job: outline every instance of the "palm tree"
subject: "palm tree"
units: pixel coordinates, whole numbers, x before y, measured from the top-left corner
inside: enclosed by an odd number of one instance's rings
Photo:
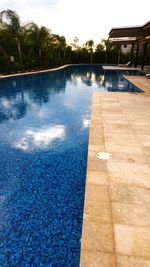
[[[51,57],[52,55],[52,51],[54,51],[55,52],[57,56],[57,60],[56,63],[58,64],[62,63],[61,64],[65,62],[66,50],[66,40],[64,36],[60,36],[57,34],[51,34],[50,43],[49,45],[51,46]],[[63,57],[62,59],[62,55],[63,53]]]
[[[78,36],[77,38],[76,36],[71,44],[72,49],[75,50],[76,50],[80,49],[79,42]]]
[[[112,48],[112,46],[109,40],[110,39],[102,39],[101,43],[104,47],[105,53],[105,65],[107,62],[107,58],[108,52],[110,52]]]
[[[88,40],[90,41],[87,41],[85,45],[87,49],[90,54],[90,59],[92,65],[92,57],[93,51],[94,41],[92,40]]]
[[[36,24],[34,23],[30,23],[26,25],[26,37],[25,39],[27,44],[32,46],[36,49],[38,50],[38,55],[40,63],[41,65],[42,55],[42,51],[48,44],[50,36],[50,30],[49,30],[45,27],[44,26],[40,27]]]
[[[20,21],[20,19],[16,12],[9,9],[5,10],[4,9],[1,13],[0,11],[0,26],[3,28],[8,29],[8,30],[13,37],[15,37],[15,39],[17,43],[18,52],[21,66],[22,66],[22,58],[21,45],[22,31],[22,27]]]
[[[63,51],[63,58],[64,60],[63,60],[65,63],[65,58],[66,46],[66,40],[64,36],[59,36],[58,41],[59,39],[59,50],[62,51]]]

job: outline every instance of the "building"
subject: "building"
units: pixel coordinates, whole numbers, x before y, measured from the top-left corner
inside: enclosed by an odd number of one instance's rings
[[[141,69],[143,69],[146,61],[146,64],[150,64],[150,21],[145,24],[141,26],[124,27],[120,28],[112,28],[110,32],[109,33],[109,39],[112,44],[117,45],[121,45],[121,48],[124,53],[131,52],[131,56],[130,59],[132,63],[133,55],[135,55],[135,66],[137,66],[137,60],[139,55],[139,51],[140,51],[142,55],[141,64]]]

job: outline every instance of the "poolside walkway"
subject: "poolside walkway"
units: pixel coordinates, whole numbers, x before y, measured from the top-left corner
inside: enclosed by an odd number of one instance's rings
[[[103,68],[103,70],[142,70],[139,68],[129,67],[123,66],[102,66]]]
[[[89,141],[87,174],[84,213],[82,241],[81,244],[81,254],[80,267],[150,267],[150,80],[143,77],[126,76],[125,77],[145,91],[145,94],[121,93],[94,93],[93,98],[90,133]],[[112,159],[106,161],[97,159],[95,155],[100,151],[106,151],[112,153]]]

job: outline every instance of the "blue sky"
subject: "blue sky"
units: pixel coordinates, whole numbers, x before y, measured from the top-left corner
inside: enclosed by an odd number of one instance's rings
[[[57,33],[66,37],[68,43],[72,42],[75,36],[78,37],[81,44],[85,43],[88,39],[93,39],[96,44],[100,42],[102,38],[106,38],[109,32],[112,27],[128,26],[137,25],[141,25],[147,22],[150,18],[150,4],[149,0],[144,0],[140,1],[136,0],[127,0],[123,1],[119,0],[54,0],[0,0],[0,12],[4,9],[11,9],[16,11],[20,16],[22,23],[26,23],[32,21],[36,22],[39,26],[43,25],[49,27],[53,33]]]

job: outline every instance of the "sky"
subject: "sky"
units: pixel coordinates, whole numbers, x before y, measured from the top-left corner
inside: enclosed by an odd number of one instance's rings
[[[72,42],[75,37],[78,37],[80,45],[91,39],[93,40],[95,44],[99,44],[102,38],[107,38],[108,34],[112,27],[136,26],[145,24],[146,22],[150,20],[150,0],[124,0],[126,1],[118,0],[0,0],[0,11],[7,9],[11,9],[16,11],[20,17],[21,21],[23,24],[34,21],[36,23],[40,26],[45,26],[49,28],[53,33],[65,36],[68,44]]]

